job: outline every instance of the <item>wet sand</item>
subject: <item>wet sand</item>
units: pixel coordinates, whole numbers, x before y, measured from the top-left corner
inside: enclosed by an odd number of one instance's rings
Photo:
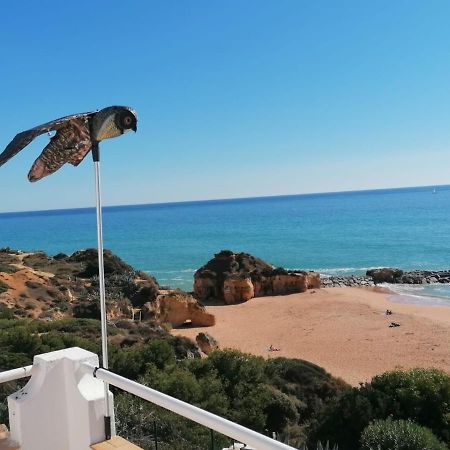
[[[216,316],[216,325],[208,328],[185,328],[173,330],[173,334],[187,336],[193,339],[200,331],[206,331],[217,339],[221,348],[232,348],[269,358],[279,356],[304,359],[322,366],[329,372],[354,385],[371,379],[374,375],[397,368],[426,367],[437,367],[450,372],[450,307],[444,306],[408,304],[389,301],[389,292],[370,289],[345,287],[341,288],[325,288],[284,296],[255,298],[245,303],[234,305],[207,306],[208,311]],[[276,352],[268,351],[270,345],[281,350]],[[399,327],[388,327],[392,322],[400,323]],[[392,315],[385,315],[386,308],[392,310]]]

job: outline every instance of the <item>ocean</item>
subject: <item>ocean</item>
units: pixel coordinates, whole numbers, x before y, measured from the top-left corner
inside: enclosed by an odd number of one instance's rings
[[[103,211],[105,249],[109,248],[130,264],[155,276],[161,284],[191,290],[194,272],[222,249],[248,252],[278,266],[294,269],[316,270],[323,274],[363,274],[369,268],[386,266],[406,269],[450,269],[450,186],[407,188],[238,199],[107,207]],[[52,255],[61,252],[69,254],[79,249],[96,246],[95,208],[74,209],[0,214],[0,247],[7,246],[25,251],[43,250]],[[446,285],[421,287],[404,287],[409,294],[450,300],[450,287]]]

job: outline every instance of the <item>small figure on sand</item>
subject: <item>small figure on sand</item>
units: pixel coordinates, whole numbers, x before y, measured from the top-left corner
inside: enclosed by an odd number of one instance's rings
[[[274,352],[281,351],[281,349],[275,347],[271,344],[268,349],[269,352]]]
[[[390,322],[392,323],[388,326],[392,328],[393,327],[399,327],[400,325],[399,323],[395,322]]]
[[[392,310],[387,309],[385,313],[387,315],[392,315]]]

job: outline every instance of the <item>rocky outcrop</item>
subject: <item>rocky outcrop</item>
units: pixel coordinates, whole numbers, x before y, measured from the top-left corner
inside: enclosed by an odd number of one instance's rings
[[[401,269],[388,268],[379,268],[375,269],[370,269],[365,274],[373,279],[374,283],[394,283],[401,279],[404,273]]]
[[[230,304],[246,301],[254,297],[273,295],[281,295],[306,291],[309,288],[320,288],[320,277],[319,273],[300,271],[291,271],[281,268],[275,268],[266,262],[247,253],[235,253],[227,249],[218,253],[205,265],[194,274],[194,296],[201,300],[218,299]]]
[[[374,284],[372,277],[364,276],[348,275],[350,276],[327,276],[321,278],[321,287],[360,287],[373,286]]]
[[[450,283],[450,270],[444,270],[433,271],[421,270],[405,272],[398,269],[393,269],[401,273],[394,277],[393,281],[379,281],[382,282],[394,283],[413,284],[419,284],[442,283]]]
[[[305,272],[306,276],[306,281],[308,290],[309,289],[313,289],[320,288],[321,286],[321,278],[319,273],[310,271],[309,272]]]
[[[250,277],[235,275],[231,275],[230,277],[224,280],[223,287],[223,298],[226,304],[231,304],[249,300],[255,296],[255,290],[254,286]]]
[[[371,286],[382,283],[399,284],[421,284],[444,283],[450,283],[450,270],[430,271],[405,271],[395,268],[378,268],[368,270],[365,276],[350,275],[348,276],[332,276],[322,277],[321,282],[322,287],[365,286]]]
[[[367,276],[371,276],[375,284],[382,283],[407,284],[420,284],[443,283],[450,283],[450,270],[431,271],[423,270],[409,271],[404,271],[400,269],[384,268],[367,270]]]
[[[197,327],[206,327],[215,325],[215,316],[207,312],[204,306],[199,304],[197,300],[185,292],[176,290],[177,291],[168,291],[157,296],[155,301],[145,303],[141,308],[143,320],[150,319],[160,323],[168,323],[175,327],[188,323]]]
[[[9,249],[0,249],[0,316],[40,318],[47,320],[64,317],[90,318],[99,319],[100,315],[97,251],[93,249],[79,251],[70,256],[61,253],[54,257],[49,256],[42,252],[32,253],[13,252]],[[189,322],[196,326],[214,326],[215,318],[190,295],[182,291],[161,290],[156,280],[147,274],[137,271],[111,252],[106,249],[104,253],[105,267],[105,286],[107,317],[112,322],[130,319],[166,323],[176,326]]]
[[[201,332],[196,337],[196,342],[198,346],[203,353],[208,354],[212,351],[213,351],[219,348],[219,345],[215,338],[211,336],[211,335],[207,333]]]

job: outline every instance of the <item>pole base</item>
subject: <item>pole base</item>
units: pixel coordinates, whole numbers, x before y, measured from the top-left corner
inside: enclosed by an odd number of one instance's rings
[[[111,439],[111,417],[109,416],[105,416],[104,418],[105,436],[105,440],[107,440]]]

